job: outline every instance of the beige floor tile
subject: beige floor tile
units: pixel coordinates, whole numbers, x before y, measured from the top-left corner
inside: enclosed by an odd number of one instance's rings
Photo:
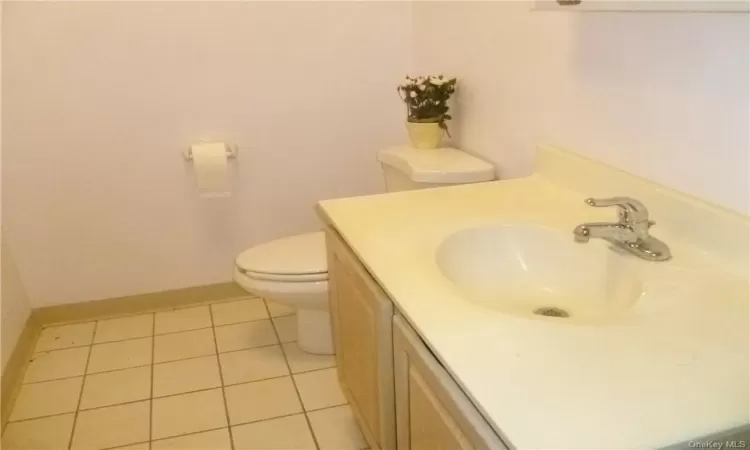
[[[157,439],[225,427],[227,426],[227,421],[223,397],[221,388],[212,390],[154,399],[153,404],[152,438]]]
[[[287,343],[283,345],[284,352],[288,361],[292,373],[296,373],[329,368],[335,366],[335,360],[333,355],[317,355],[304,352],[298,347],[296,343]]]
[[[277,344],[278,342],[273,326],[269,319],[215,327],[216,339],[219,352],[223,352],[239,350]]]
[[[136,316],[124,317],[98,321],[94,339],[94,343],[102,343],[151,336],[153,333],[153,314],[145,314]]]
[[[297,340],[297,324],[296,315],[288,315],[290,316],[276,317],[272,319],[279,338],[280,342],[285,343],[293,342]]]
[[[154,353],[154,362],[156,363],[172,361],[201,356],[205,356],[217,353],[216,352],[212,327],[198,330],[155,336]]]
[[[36,353],[32,355],[31,360],[24,378],[24,383],[38,382],[84,375],[90,347],[78,347],[74,348]]]
[[[314,450],[316,447],[304,415],[300,414],[281,418],[232,427],[232,434],[234,441],[235,450],[283,449]]]
[[[40,335],[35,348],[36,352],[75,347],[88,345],[92,343],[93,335],[95,326],[95,322],[87,322],[87,323],[67,325],[54,327],[45,328]]]
[[[290,377],[272,379],[226,387],[225,391],[230,422],[233,425],[273,418],[302,412],[302,408],[299,402],[295,388]]]
[[[327,369],[299,374],[294,375],[294,380],[298,390],[302,399],[303,405],[306,411],[325,408],[342,405],[347,403],[339,384],[337,376],[336,368]]]
[[[73,427],[75,414],[74,413],[19,422],[9,423],[4,432],[2,438],[2,450],[58,450],[67,448]]]
[[[295,309],[291,307],[269,300],[265,300],[269,313],[271,317],[280,317],[290,315],[295,313]]]
[[[51,381],[22,385],[14,406],[10,419],[12,421],[34,418],[70,412],[74,412],[77,408],[83,377],[77,377],[61,380]]]
[[[211,306],[213,317],[214,325],[224,325],[251,321],[268,318],[268,313],[262,299],[258,298],[249,298],[239,300],[213,304]]]
[[[153,440],[151,450],[231,450],[231,441],[228,428],[222,428],[222,429],[204,432],[162,440],[154,441]]]
[[[192,330],[210,327],[212,326],[211,317],[208,306],[199,306],[197,307],[186,308],[163,312],[157,312],[155,316],[155,334],[161,334],[175,332]]]
[[[149,440],[150,401],[134,403],[84,411],[80,411],[77,418],[72,442],[71,450],[84,449],[98,449],[122,446]]]
[[[224,383],[225,385],[229,385],[288,375],[289,371],[286,364],[283,353],[280,346],[276,345],[274,346],[264,347],[220,354],[219,356]]]
[[[81,400],[80,409],[87,409],[149,399],[151,390],[151,366],[133,368],[86,376]]]
[[[356,450],[363,449],[367,447],[366,443],[352,413],[351,408],[347,405],[315,411],[307,414],[314,432],[316,438],[321,450]]]
[[[211,388],[221,387],[221,379],[218,361],[215,355],[203,357],[158,364],[154,365],[153,379],[154,383],[153,396],[158,397],[189,392]]]
[[[92,347],[87,373],[95,373],[147,365],[151,364],[152,360],[152,337],[138,339],[102,344],[97,344]]]

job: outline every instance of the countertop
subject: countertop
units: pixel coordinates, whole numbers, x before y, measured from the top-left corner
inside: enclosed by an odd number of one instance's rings
[[[724,259],[697,243],[685,241],[685,233],[656,225],[651,232],[669,244],[675,257],[666,263],[647,262],[626,254],[629,263],[648,274],[649,292],[634,307],[634,314],[627,320],[604,324],[578,324],[553,318],[533,319],[511,315],[467,301],[457,287],[441,273],[435,258],[439,244],[457,230],[492,225],[529,224],[567,230],[584,221],[614,221],[614,210],[587,207],[582,200],[592,192],[581,192],[558,182],[560,174],[551,174],[549,166],[526,178],[324,201],[319,204],[323,218],[333,225],[501,438],[514,448],[657,448],[750,424],[750,290],[747,279],[737,275],[737,267],[726,267]],[[645,193],[644,181],[633,177],[634,189]],[[588,161],[586,170],[614,170]],[[730,217],[741,225],[732,229],[745,229],[744,217]],[[607,245],[604,241],[593,239],[587,245]],[[653,187],[654,192],[665,196],[663,188]],[[620,182],[630,176],[619,172]]]

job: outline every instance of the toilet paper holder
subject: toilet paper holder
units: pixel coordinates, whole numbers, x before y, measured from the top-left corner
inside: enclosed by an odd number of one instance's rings
[[[225,147],[227,154],[227,159],[233,159],[237,157],[238,153],[238,147],[236,144],[232,144],[226,143]],[[187,161],[192,161],[193,157],[191,147],[187,147],[182,151],[183,158]]]

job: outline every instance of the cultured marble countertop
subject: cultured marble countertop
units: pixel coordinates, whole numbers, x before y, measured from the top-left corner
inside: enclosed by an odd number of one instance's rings
[[[630,264],[647,274],[648,292],[634,307],[629,319],[605,324],[583,324],[552,318],[535,319],[512,315],[472,303],[441,272],[434,255],[443,239],[462,229],[494,225],[529,224],[569,231],[584,221],[614,221],[614,209],[588,207],[582,200],[590,195],[553,182],[537,173],[525,178],[475,184],[324,201],[319,204],[322,217],[333,225],[501,438],[513,447],[554,449],[571,448],[657,448],[750,424],[750,348],[748,280],[729,271],[705,250],[681,239],[682,235],[654,226],[652,233],[669,244],[675,257],[670,262],[654,263],[623,254]],[[593,239],[587,245],[607,245],[603,240]]]

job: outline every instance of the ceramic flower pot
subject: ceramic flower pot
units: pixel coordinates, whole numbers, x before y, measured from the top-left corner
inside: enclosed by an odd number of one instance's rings
[[[409,137],[412,147],[419,149],[434,149],[439,147],[443,137],[444,132],[439,123],[427,123],[407,122],[406,125]]]

